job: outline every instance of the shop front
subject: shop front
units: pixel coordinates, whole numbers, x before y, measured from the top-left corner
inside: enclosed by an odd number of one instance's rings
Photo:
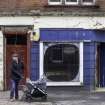
[[[45,75],[47,80],[47,86],[65,86],[82,87],[85,89],[91,90],[95,90],[97,88],[104,88],[105,86],[105,71],[104,67],[105,45],[105,32],[103,28],[104,24],[102,26],[92,27],[94,26],[91,20],[89,23],[84,24],[84,21],[87,21],[91,18],[86,18],[82,17],[78,19],[78,17],[40,17],[36,18],[28,17],[25,18],[21,17],[14,17],[6,18],[7,17],[0,19],[0,23],[1,27],[0,36],[0,70],[1,74],[0,75],[0,88],[1,90],[5,89],[5,90],[9,89],[9,80],[10,80],[9,76],[10,72],[9,71],[11,59],[12,54],[15,52],[19,53],[22,57],[25,67],[24,71],[25,77],[25,78],[22,83],[24,85],[28,77],[29,78],[34,81],[38,80],[42,75]],[[100,19],[96,18],[95,17],[94,21],[98,21]],[[9,18],[12,21],[8,21]]]
[[[95,88],[100,88],[104,87],[104,82],[105,84],[104,77],[104,57],[103,55],[104,53],[105,31],[101,30],[82,29],[60,28],[41,28],[40,31],[40,41],[37,42],[33,41],[33,45],[31,53],[31,61],[36,61],[30,63],[34,66],[31,68],[32,74],[31,76],[32,80],[36,80],[44,74],[46,76],[47,80],[47,86],[69,86],[82,87],[86,89],[93,90],[97,89]],[[100,51],[101,48],[101,53]]]

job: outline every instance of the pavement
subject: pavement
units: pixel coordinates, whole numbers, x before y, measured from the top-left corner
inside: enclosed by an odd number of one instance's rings
[[[60,89],[55,90],[57,89],[53,90],[48,90],[48,100],[46,102],[42,102],[40,99],[36,100],[35,101],[30,103],[18,100],[19,101],[10,102],[9,97],[9,93],[11,92],[7,91],[1,91],[0,94],[0,105],[105,105],[105,92],[97,92],[81,91],[75,91]],[[23,93],[21,91],[19,92],[20,96],[20,98]]]

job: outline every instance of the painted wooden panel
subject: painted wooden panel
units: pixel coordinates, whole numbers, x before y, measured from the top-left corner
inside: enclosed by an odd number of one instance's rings
[[[105,87],[105,44],[102,44],[100,47],[101,51],[100,52],[100,87]]]
[[[90,89],[93,89],[94,88],[95,76],[95,43],[91,42],[92,43],[84,43],[84,86]]]
[[[100,31],[98,30],[93,30],[79,29],[40,29],[40,33],[41,35],[40,40],[43,41],[82,41],[80,40],[85,41],[90,41],[88,40],[94,41],[98,41],[105,42],[105,31],[101,30]]]
[[[31,48],[31,75],[30,73],[31,77],[31,80],[35,81],[36,80],[39,78],[39,43],[33,42],[32,41]]]

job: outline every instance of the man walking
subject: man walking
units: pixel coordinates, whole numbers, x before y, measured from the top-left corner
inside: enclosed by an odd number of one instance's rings
[[[20,60],[18,54],[13,54],[12,59],[11,67],[10,70],[11,68],[11,73],[10,77],[11,79],[11,83],[10,96],[10,100],[13,101],[15,97],[16,101],[17,100],[19,99],[18,88],[20,80],[23,78],[23,72],[24,66],[22,62],[21,63],[21,58]]]

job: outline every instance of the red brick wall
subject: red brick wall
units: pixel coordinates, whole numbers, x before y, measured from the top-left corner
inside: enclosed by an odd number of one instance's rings
[[[0,0],[0,10],[6,11],[4,10],[8,11],[6,10],[13,10],[11,9],[15,10],[13,9],[19,9],[24,10],[22,9],[26,10],[33,9],[37,9],[42,8],[45,4],[46,6],[47,0]]]
[[[14,12],[12,11],[16,12],[14,11],[25,11],[23,12],[28,11],[36,10],[47,11],[73,11],[71,10],[76,11],[80,11],[78,10],[82,11],[86,11],[84,10],[89,11],[96,11],[100,10],[105,11],[105,0],[97,0],[97,5],[98,3],[99,8],[95,7],[81,7],[77,6],[79,7],[75,6],[76,7],[70,6],[48,6],[47,4],[47,0],[0,0],[0,11],[5,12],[10,11]]]
[[[105,0],[97,0],[98,3],[101,9],[105,11]]]

